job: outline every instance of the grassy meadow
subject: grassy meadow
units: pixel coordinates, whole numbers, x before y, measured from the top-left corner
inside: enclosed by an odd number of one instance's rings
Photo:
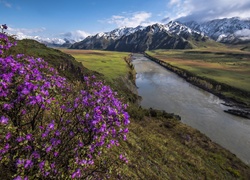
[[[219,82],[244,91],[250,92],[250,52],[244,51],[234,48],[217,47],[215,48],[210,48],[187,50],[160,50],[148,51],[147,54],[165,62],[171,65],[195,74],[196,76],[203,77]],[[221,92],[225,94],[224,95],[238,99],[245,102],[249,104],[250,102],[250,96],[247,100],[244,96],[244,98],[238,96],[232,92]]]
[[[124,60],[124,58],[129,56],[130,53],[122,52],[101,51],[99,50],[78,50],[66,49],[62,49],[62,51],[73,56],[77,61],[82,63],[85,67],[93,71],[96,71],[104,75],[106,80],[111,81],[112,81],[120,77],[126,76],[129,70],[129,68]]]

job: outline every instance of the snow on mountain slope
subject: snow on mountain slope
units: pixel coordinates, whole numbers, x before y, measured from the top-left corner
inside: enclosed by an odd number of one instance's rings
[[[193,30],[184,25],[180,23],[171,21],[167,24],[161,24],[157,23],[146,27],[139,26],[135,28],[119,28],[109,32],[101,33],[95,34],[97,35],[87,37],[82,41],[74,44],[69,48],[76,49],[97,49],[116,50],[123,51],[142,52],[146,50],[153,49],[161,48],[174,49],[178,49],[191,48],[191,41],[205,41],[209,37],[205,37],[203,33]]]
[[[124,35],[126,36],[140,30],[142,30],[145,28],[142,26],[138,26],[135,28],[126,27],[122,28],[118,28],[111,31],[110,32],[98,33],[97,36],[101,38],[102,37],[110,38],[115,40],[115,39],[119,38]]]
[[[203,32],[208,36],[213,39],[219,42],[228,43],[238,43],[243,41],[250,40],[250,19],[241,19],[237,17],[235,17],[231,18],[217,19],[201,23],[200,24],[196,22],[192,21],[183,24],[197,31]]]

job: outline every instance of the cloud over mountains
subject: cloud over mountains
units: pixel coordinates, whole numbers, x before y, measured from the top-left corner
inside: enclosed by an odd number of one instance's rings
[[[102,22],[106,22],[110,24],[114,24],[118,27],[135,27],[139,25],[145,26],[151,24],[153,24],[154,23],[150,21],[152,14],[148,12],[143,11],[141,12],[128,13],[124,13],[121,15],[114,15],[110,18]]]
[[[217,19],[230,17],[234,17],[249,18],[250,14],[249,15],[250,9],[250,1],[248,0],[242,0],[238,1],[232,0],[171,0],[168,4],[168,8],[169,8],[173,9],[174,13],[168,14],[166,14],[166,17],[169,17],[173,19],[177,19],[181,21],[188,21],[192,20],[199,21],[204,21],[213,19]]]

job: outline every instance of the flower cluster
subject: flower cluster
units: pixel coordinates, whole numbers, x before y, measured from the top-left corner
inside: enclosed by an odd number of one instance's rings
[[[122,104],[116,97],[115,93],[101,82],[96,82],[88,77],[84,78],[84,86],[78,86],[67,83],[66,79],[59,76],[56,70],[50,67],[43,59],[39,58],[28,57],[22,54],[15,56],[0,57],[0,161],[4,170],[8,171],[14,179],[32,179],[36,177],[51,179],[59,178],[85,178],[89,176],[98,177],[97,173],[101,168],[102,172],[108,166],[107,150],[114,146],[118,146],[120,140],[126,140],[126,136],[128,132],[129,116],[126,111],[126,105]],[[14,44],[9,42],[7,35],[0,33],[0,56]],[[123,162],[127,162],[125,156],[121,154],[120,159]]]

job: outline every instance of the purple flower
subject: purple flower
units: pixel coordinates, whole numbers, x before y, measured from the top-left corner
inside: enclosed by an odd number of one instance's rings
[[[25,169],[30,168],[34,165],[33,164],[32,160],[27,159],[24,166]]]
[[[81,176],[81,172],[79,168],[71,175],[71,178],[74,178],[72,179],[76,178],[80,178]]]
[[[123,135],[123,140],[126,141],[127,140],[127,136],[125,135]]]
[[[46,153],[49,153],[51,151],[52,147],[53,146],[50,146],[46,148]]]
[[[25,147],[25,150],[30,151],[28,150],[32,150],[32,147],[29,145]]]
[[[48,133],[46,132],[42,134],[42,138],[44,138],[48,136]]]
[[[59,153],[56,151],[55,153],[54,151],[54,156],[57,157]]]
[[[54,129],[54,119],[48,126],[49,129]]]
[[[39,168],[42,172],[44,169],[45,161],[43,161],[39,163]]]
[[[0,121],[0,123],[6,125],[8,122],[8,118],[4,116],[1,116]]]
[[[27,134],[26,136],[26,140],[30,141],[31,139],[32,141],[32,134]]]
[[[18,176],[13,179],[14,180],[21,180],[23,179],[19,176]]]
[[[20,136],[16,138],[16,141],[20,143],[21,142],[25,140],[25,138]]]
[[[18,159],[16,163],[17,166],[22,166],[24,164],[24,160],[22,159]]]
[[[24,54],[17,54],[17,56],[16,56],[18,59],[24,56]]]
[[[40,154],[36,151],[35,150],[32,154],[32,155],[34,159],[39,159],[40,158]]]
[[[22,111],[21,109],[21,114],[24,115],[28,112],[27,111],[23,109]]]
[[[53,170],[55,168],[55,162],[51,164],[50,166]]]
[[[128,128],[126,128],[123,130],[124,133],[128,133],[129,132]]]
[[[4,148],[7,150],[10,148],[10,145],[11,144],[7,143]]]
[[[70,136],[74,136],[74,132],[72,131],[70,131]]]
[[[24,88],[21,93],[25,95],[29,94],[31,92],[26,88]]]
[[[4,104],[3,107],[4,110],[11,110],[13,107],[13,105],[9,104]]]
[[[8,132],[5,137],[6,140],[9,140],[11,138],[11,134],[12,133]]]
[[[55,132],[55,136],[60,136],[60,131],[56,130]]]

